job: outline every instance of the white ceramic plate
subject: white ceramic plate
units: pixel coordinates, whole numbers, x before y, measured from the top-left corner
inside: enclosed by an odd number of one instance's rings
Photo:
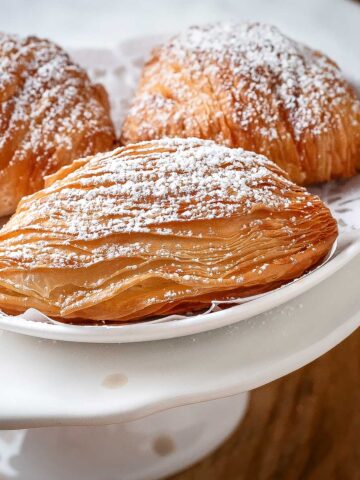
[[[147,322],[116,326],[75,326],[51,322],[39,313],[31,310],[20,316],[14,317],[0,316],[0,328],[15,332],[38,337],[64,341],[83,342],[123,343],[164,339],[193,334],[226,326],[259,314],[284,303],[307,291],[333,274],[352,259],[360,250],[360,175],[346,182],[330,182],[315,190],[331,208],[341,227],[341,233],[337,250],[335,254],[328,263],[293,283],[248,302],[220,311],[174,320],[157,323]],[[150,37],[127,42],[113,50],[96,51],[86,50],[73,52],[73,56],[88,69],[94,80],[104,83],[109,91],[115,123],[119,127],[137,81],[142,64],[152,46],[157,44],[165,37]]]

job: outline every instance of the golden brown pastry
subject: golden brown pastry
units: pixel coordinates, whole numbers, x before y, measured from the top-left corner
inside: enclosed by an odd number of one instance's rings
[[[61,48],[49,41],[32,37],[22,39],[14,35],[0,34],[0,216],[13,213],[20,198],[43,187],[44,176],[54,172],[58,169],[76,158],[113,148],[115,139],[114,129],[110,118],[107,94],[102,86],[92,84],[84,70],[77,66]]]
[[[289,173],[292,180],[301,185],[354,175],[360,167],[360,104],[352,89],[344,79],[337,65],[324,55],[288,38],[272,26],[256,23],[235,25],[221,24],[191,28],[154,51],[146,65],[131,109],[123,125],[122,140],[124,144],[170,136],[211,139],[231,147],[240,147],[266,155]]]
[[[14,216],[0,232],[0,307],[8,312],[21,312],[30,307],[35,307],[48,315],[68,321],[131,321],[154,316],[198,310],[207,306],[212,300],[246,296],[268,291],[299,276],[323,259],[331,247],[337,235],[337,224],[320,199],[288,180],[281,169],[263,156],[240,149],[232,149],[207,141],[195,139],[165,139],[157,141],[140,143],[77,161],[54,174],[47,182],[46,188],[21,201]]]

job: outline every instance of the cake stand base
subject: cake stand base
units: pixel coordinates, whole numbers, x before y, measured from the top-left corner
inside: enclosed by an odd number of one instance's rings
[[[154,414],[145,418],[124,424],[97,427],[51,427],[26,430],[0,431],[0,478],[26,480],[113,480],[146,480],[159,479],[175,473],[195,463],[215,449],[231,434],[245,414],[248,397],[246,393],[240,395],[202,403],[180,407]]]

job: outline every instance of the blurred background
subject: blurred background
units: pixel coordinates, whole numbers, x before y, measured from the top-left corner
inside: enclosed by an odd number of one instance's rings
[[[284,31],[299,40],[303,40],[333,56],[347,72],[360,72],[360,55],[354,53],[355,49],[347,48],[348,43],[360,45],[360,4],[352,0],[170,0],[66,0],[59,1],[38,0],[0,0],[0,30],[20,34],[34,34],[50,38],[67,47],[104,47],[113,46],[122,41],[140,35],[177,32],[188,25],[223,20],[255,20],[274,23]]]

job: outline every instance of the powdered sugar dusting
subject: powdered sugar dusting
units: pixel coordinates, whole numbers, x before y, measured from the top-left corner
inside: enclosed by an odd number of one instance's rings
[[[192,99],[201,103],[201,92],[208,90],[231,92],[231,101],[233,109],[231,121],[245,131],[258,127],[260,134],[270,140],[276,140],[280,134],[277,125],[285,122],[295,140],[300,140],[305,131],[317,135],[328,130],[339,118],[333,114],[337,106],[348,100],[349,88],[336,64],[325,56],[285,36],[274,26],[256,23],[243,23],[241,24],[219,24],[190,28],[170,41],[153,53],[160,65],[176,65],[169,69],[169,87],[177,79],[176,97],[179,102],[188,95],[185,82],[183,92],[179,86],[183,67],[189,76],[189,82],[196,81],[202,86],[197,99]],[[136,99],[130,115],[139,115],[142,110],[153,111],[157,121],[163,121],[165,128],[170,116],[174,116],[174,99],[166,94],[167,83],[164,79],[164,90],[157,88],[155,84],[152,93],[145,93]],[[224,116],[220,108],[215,114],[215,119]],[[354,100],[354,108],[360,113],[360,103]],[[146,81],[151,83],[151,77]],[[192,128],[198,128],[195,123]]]
[[[251,100],[245,106],[239,97],[236,109],[239,123],[244,127],[256,116],[260,125],[263,120],[267,126],[280,120],[277,116],[279,109],[273,112],[275,117],[261,107],[263,98],[273,94],[288,114],[294,129],[295,138],[299,139],[304,130],[311,129],[313,133],[318,134],[329,127],[330,116],[326,107],[329,103],[336,104],[340,102],[347,88],[337,66],[325,56],[285,36],[275,26],[256,23],[254,24],[218,24],[202,28],[196,27],[191,28],[177,38],[169,45],[169,49],[180,58],[187,56],[194,57],[190,64],[196,69],[206,58],[205,73],[210,69],[219,73],[223,65],[228,65],[234,75],[241,78],[240,89],[245,88],[244,94]],[[263,127],[262,134],[272,137],[277,136],[276,129]]]
[[[30,230],[35,236],[44,229],[60,238],[64,236],[79,240],[94,240],[120,233],[153,232],[159,235],[180,234],[191,237],[192,233],[186,225],[189,221],[220,218],[244,214],[255,208],[276,211],[290,207],[294,199],[294,188],[298,188],[298,201],[303,202],[309,194],[282,176],[281,170],[264,157],[241,149],[230,149],[212,142],[195,139],[164,139],[156,142],[144,142],[136,145],[118,149],[111,153],[95,155],[85,166],[78,169],[59,182],[55,182],[40,195],[29,196],[20,206],[16,217],[21,216],[22,231]],[[3,230],[9,233],[12,229],[12,220]]]
[[[14,165],[23,164],[22,187],[26,193],[40,187],[42,177],[77,156],[95,153],[101,148],[110,149],[114,140],[114,133],[108,110],[107,101],[103,90],[99,86],[93,85],[84,70],[77,66],[61,48],[49,41],[31,37],[22,39],[14,35],[0,34],[0,154],[3,159],[0,169],[0,180],[9,182],[9,169]]]

